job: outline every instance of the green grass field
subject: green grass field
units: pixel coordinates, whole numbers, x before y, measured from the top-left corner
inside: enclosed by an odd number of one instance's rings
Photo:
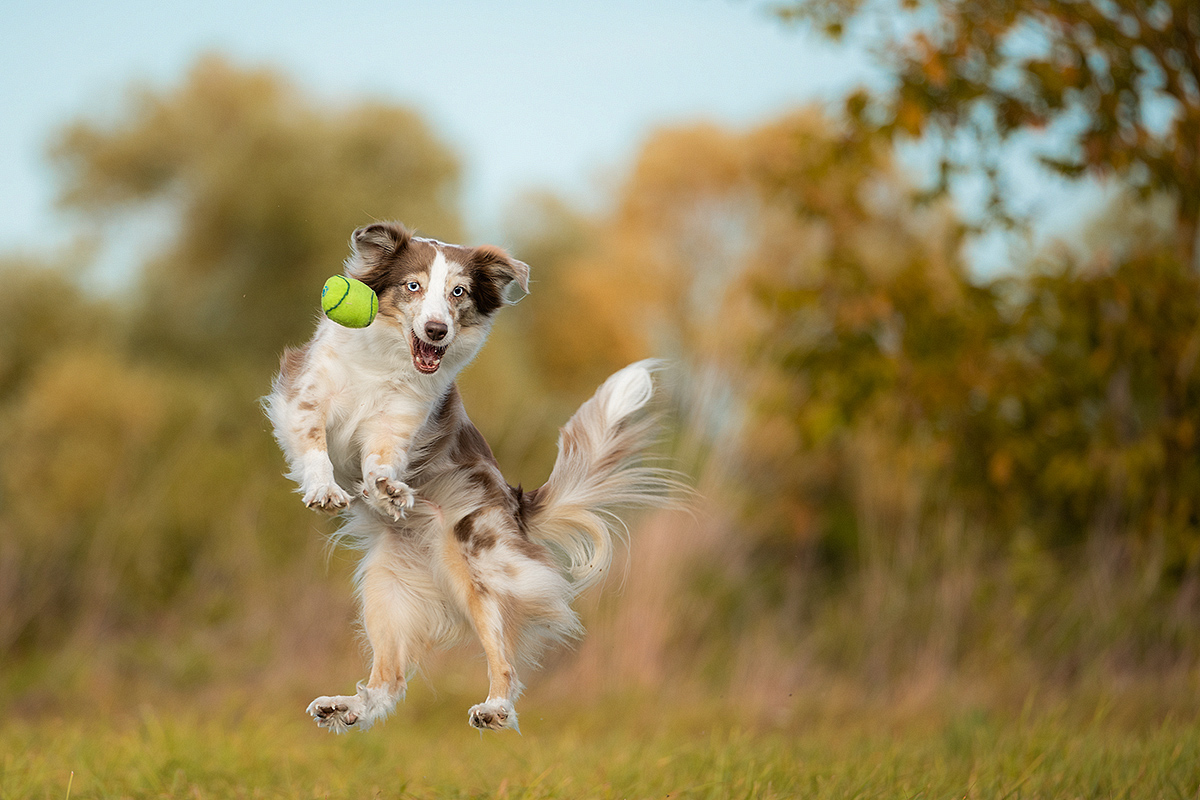
[[[977,710],[889,721],[887,714],[791,721],[786,729],[752,728],[731,722],[721,708],[693,705],[681,713],[624,703],[620,711],[526,708],[522,733],[480,734],[468,728],[455,703],[443,697],[433,706],[410,706],[373,731],[337,737],[316,729],[300,714],[281,709],[263,714],[167,712],[146,707],[112,718],[39,718],[33,713],[10,713],[0,733],[0,795],[4,798],[661,798],[1093,798],[1200,798],[1200,723],[1193,719],[1130,723],[1103,712],[1084,719],[1070,712],[1043,712],[1001,717]]]

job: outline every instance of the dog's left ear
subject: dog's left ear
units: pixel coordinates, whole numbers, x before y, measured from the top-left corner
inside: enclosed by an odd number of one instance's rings
[[[529,283],[530,268],[525,262],[509,257],[507,263],[510,270],[511,280],[516,282],[524,294],[529,294]]]
[[[528,294],[530,269],[526,263],[511,257],[501,249],[490,246],[475,247],[471,263],[477,275],[475,290],[476,304],[485,315],[494,312],[498,307],[507,303],[506,291],[511,284],[516,283],[524,293]]]

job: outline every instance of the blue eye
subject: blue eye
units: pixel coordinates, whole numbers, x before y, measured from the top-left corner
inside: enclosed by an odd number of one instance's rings
[[[407,289],[411,292],[416,292],[420,290],[420,284],[415,281],[410,281],[407,285]]]
[[[465,293],[465,287],[460,285],[455,287],[452,291],[452,295],[455,297],[462,297]]]

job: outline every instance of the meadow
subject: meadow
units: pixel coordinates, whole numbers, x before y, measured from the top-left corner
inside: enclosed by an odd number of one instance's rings
[[[194,707],[172,712],[149,704],[91,717],[10,715],[0,734],[0,798],[532,798],[1190,798],[1200,796],[1200,723],[1194,718],[1132,719],[1102,702],[1085,714],[1080,704],[1045,707],[1033,700],[1018,714],[999,714],[968,706],[931,709],[907,717],[879,707],[874,714],[814,712],[780,727],[739,721],[738,711],[711,700],[670,708],[652,700],[527,707],[520,734],[483,735],[467,727],[459,698],[441,696],[434,702],[410,703],[384,724],[366,733],[334,737],[284,708],[201,712]]]

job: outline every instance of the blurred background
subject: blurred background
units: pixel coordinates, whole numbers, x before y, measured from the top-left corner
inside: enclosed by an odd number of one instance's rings
[[[590,635],[525,681],[545,696],[706,693],[767,719],[796,720],[815,704],[971,702],[1020,708],[1031,696],[1109,695],[1162,711],[1196,709],[1200,686],[1200,260],[1200,6],[1186,2],[872,0],[434,3],[307,5],[12,2],[0,11],[0,480],[0,707],[116,705],[131,692],[206,704],[249,693],[263,702],[302,702],[365,675],[351,589],[353,555],[326,545],[335,525],[301,506],[259,407],[284,347],[310,335],[324,278],[338,271],[355,226],[392,217],[438,239],[503,245],[533,268],[532,294],[503,313],[489,344],[461,379],[468,408],[513,484],[540,485],[550,470],[558,427],[609,372],[646,355],[667,358],[662,451],[698,490],[693,509],[634,517],[623,575],[582,605]],[[466,649],[431,669],[433,684],[482,686],[483,661]]]

